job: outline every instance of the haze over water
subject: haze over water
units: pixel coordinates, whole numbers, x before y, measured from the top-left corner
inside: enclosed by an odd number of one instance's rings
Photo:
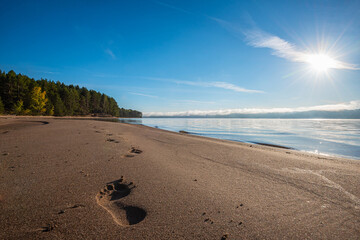
[[[189,132],[192,134],[221,139],[253,143],[273,144],[296,149],[297,150],[321,154],[338,156],[356,159],[360,159],[360,120],[346,119],[245,119],[223,118],[143,118],[141,119],[121,119],[121,121],[136,124],[142,124],[148,126],[177,132],[181,130]]]

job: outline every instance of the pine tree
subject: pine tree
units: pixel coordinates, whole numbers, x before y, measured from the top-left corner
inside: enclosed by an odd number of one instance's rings
[[[64,104],[61,99],[59,95],[57,95],[55,100],[54,109],[54,115],[57,116],[64,116],[65,114],[65,108]]]
[[[46,115],[51,116],[55,115],[54,114],[54,105],[50,104],[46,104]]]
[[[0,114],[3,114],[5,110],[4,109],[4,105],[1,99],[1,96],[0,98]]]

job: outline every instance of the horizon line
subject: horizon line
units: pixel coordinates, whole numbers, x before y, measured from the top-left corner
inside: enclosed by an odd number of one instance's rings
[[[282,114],[301,113],[314,111],[333,112],[337,112],[349,110],[356,110],[360,109],[360,100],[355,100],[353,101],[334,104],[321,105],[306,107],[284,108],[251,108],[231,109],[209,110],[194,110],[175,112],[144,112],[142,117],[187,117],[196,116],[200,117],[213,116],[227,116],[236,114],[240,115],[244,115],[246,114],[250,115],[263,114]]]

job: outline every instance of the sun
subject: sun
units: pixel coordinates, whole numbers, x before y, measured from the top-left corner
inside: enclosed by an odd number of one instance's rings
[[[325,54],[308,54],[306,57],[306,62],[310,64],[311,68],[317,72],[327,72],[328,69],[332,68],[336,65],[336,61],[332,58],[329,56]]]

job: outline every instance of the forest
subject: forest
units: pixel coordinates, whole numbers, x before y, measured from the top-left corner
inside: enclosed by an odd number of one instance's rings
[[[63,116],[87,116],[85,115],[100,116],[129,117],[142,117],[142,113],[135,110],[120,108],[114,98],[108,96],[99,92],[82,87],[70,85],[66,85],[58,81],[56,82],[45,79],[35,80],[25,75],[17,74],[12,70],[6,73],[0,69],[0,114],[32,115]]]

